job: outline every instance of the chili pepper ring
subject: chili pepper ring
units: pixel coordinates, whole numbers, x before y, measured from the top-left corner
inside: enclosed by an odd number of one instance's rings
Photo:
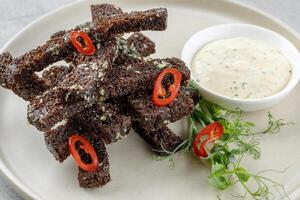
[[[205,148],[208,143],[215,143],[213,142],[217,139],[220,139],[224,132],[224,129],[222,125],[218,122],[213,122],[215,123],[210,124],[203,129],[197,134],[193,143],[193,149],[196,156],[206,158],[208,155],[208,153]],[[206,136],[208,137],[201,142],[201,141],[205,135]],[[199,146],[200,143],[200,148]]]
[[[156,79],[154,86],[153,94],[152,98],[154,105],[163,107],[173,102],[177,95],[180,88],[180,87],[182,76],[181,72],[174,68],[166,68],[160,73]],[[163,79],[167,74],[171,74],[173,76],[174,82],[173,84],[169,86],[168,90],[170,94],[169,97],[166,97],[167,93],[162,84]]]
[[[97,168],[99,164],[98,158],[94,148],[88,140],[82,136],[74,134],[69,139],[69,149],[72,156],[75,161],[80,168],[85,171],[95,171]],[[85,151],[85,153],[89,154],[91,156],[92,162],[88,164],[84,163],[81,158],[81,157],[78,152],[78,151],[75,146],[77,142],[79,142],[81,143],[79,147]]]
[[[77,51],[85,55],[93,55],[95,53],[96,49],[91,39],[86,33],[78,31],[72,31],[70,34],[70,40],[73,46],[75,47]],[[79,40],[77,39],[82,38],[85,45],[84,47]]]

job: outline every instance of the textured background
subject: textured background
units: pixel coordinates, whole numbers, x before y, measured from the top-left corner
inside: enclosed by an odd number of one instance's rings
[[[0,47],[11,37],[29,23],[47,12],[67,3],[71,2],[71,0],[0,0]],[[300,0],[239,0],[241,1],[261,9],[277,17],[283,21],[287,23],[292,27],[298,31],[300,31],[300,19],[299,15],[300,5]],[[22,198],[17,194],[0,178],[0,200],[22,200]]]

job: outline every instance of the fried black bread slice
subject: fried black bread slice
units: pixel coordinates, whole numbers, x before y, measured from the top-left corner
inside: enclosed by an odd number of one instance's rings
[[[28,73],[24,73],[22,79],[22,85],[13,78],[13,73],[16,69],[16,65],[12,63],[14,62],[12,57],[10,53],[6,52],[1,54],[0,55],[0,85],[5,88],[10,90],[25,100],[29,100],[40,94],[49,87],[44,83],[44,81],[43,80],[39,78],[36,74]]]
[[[146,129],[150,131],[154,131],[160,126],[164,124],[166,125],[172,122],[175,122],[188,115],[191,114],[194,108],[194,102],[191,95],[190,91],[186,87],[182,87],[179,92],[176,98],[173,102],[167,105],[162,107],[154,105],[152,98],[152,91],[141,92],[135,93],[127,96],[127,100],[129,107],[130,112],[132,117],[133,117],[134,121],[138,121],[141,126]]]
[[[83,136],[89,141],[95,150],[99,161],[99,165],[95,171],[85,171],[80,168],[79,169],[78,175],[78,179],[80,187],[85,188],[92,188],[101,187],[107,184],[111,180],[110,173],[110,169],[109,156],[106,150],[105,144],[103,142],[99,137],[98,135],[92,132],[81,133],[82,137]],[[90,161],[88,157],[83,155],[84,153],[80,152],[84,162],[88,163]]]
[[[130,116],[123,115],[120,111],[119,105],[115,104],[105,103],[99,103],[101,104],[96,104],[90,108],[85,109],[84,111],[76,114],[73,118],[76,124],[78,124],[78,130],[81,132],[94,132],[98,134],[105,144],[110,144],[116,142],[121,139],[126,137],[130,133],[132,121]]]
[[[78,133],[77,128],[76,130],[76,125],[73,120],[68,119],[66,119],[61,122],[55,127],[54,127],[50,130],[44,133],[44,140],[47,148],[53,156],[57,161],[62,162],[66,159],[67,159],[70,154],[68,143],[68,140],[71,135]]]
[[[170,122],[175,122],[192,113],[194,106],[194,102],[191,94],[189,90],[184,85],[180,90],[175,100],[171,103],[163,107],[156,106],[153,104],[151,91],[147,92],[141,92],[129,95],[127,98],[129,108],[129,112],[132,117],[134,130],[149,144],[153,147],[151,148],[157,150],[162,150],[164,149],[172,152],[176,146],[182,142],[182,139],[170,130],[167,126]]]
[[[155,43],[149,38],[143,34],[141,33],[133,33],[127,40],[129,45],[136,49],[136,50],[139,54],[142,57],[146,57],[154,53],[155,53]]]
[[[121,14],[123,13],[122,9],[114,5],[110,4],[103,3],[105,4],[101,4],[91,5],[91,9],[92,21],[102,20],[100,19],[104,16],[111,16],[117,14]]]
[[[132,32],[146,30],[164,30],[166,27],[167,13],[166,9],[150,9],[152,10],[118,14],[111,16],[104,16],[101,20],[97,20],[94,22],[88,22],[78,26],[76,28],[66,31],[61,31],[54,35],[44,44],[28,52],[23,55],[12,60],[8,65],[4,66],[5,76],[1,76],[2,78],[6,78],[6,80],[1,80],[0,82],[12,82],[8,80],[13,80],[13,84],[6,84],[7,88],[12,90],[21,97],[26,100],[31,100],[34,96],[39,95],[46,90],[44,82],[36,77],[34,73],[37,71],[41,71],[49,65],[61,60],[63,60],[74,52],[74,49],[70,41],[70,31],[82,31],[94,39],[104,41],[115,35],[128,32]],[[34,82],[33,88],[29,87],[31,82]],[[16,88],[22,88],[17,90]]]
[[[141,91],[147,91],[152,90],[156,78],[164,69],[169,67],[178,69],[182,74],[182,85],[185,85],[190,78],[190,72],[186,65],[180,59],[174,58],[169,58],[165,59],[154,59],[146,61],[142,61],[137,63],[121,66],[112,72],[107,74],[104,78],[103,83],[99,91],[103,94],[101,98],[105,100],[122,96]]]
[[[114,104],[103,104],[101,105],[95,105],[90,108],[88,108],[69,119],[65,119],[58,123],[48,131],[44,135],[45,142],[48,149],[54,157],[54,158],[60,162],[63,162],[70,154],[68,146],[68,141],[69,137],[73,134],[79,134],[87,132],[93,133],[97,135],[99,139],[101,139],[104,144],[110,144],[119,140],[127,136],[131,128],[131,117],[120,114],[118,105]]]
[[[28,119],[29,123],[35,126],[38,130],[47,131],[57,123],[72,116],[86,108],[90,107],[98,101],[99,97],[98,86],[101,80],[112,64],[111,55],[114,51],[114,44],[110,44],[103,48],[98,50],[94,56],[93,54],[93,59],[76,66],[71,72],[67,74],[61,82],[54,87],[33,99],[28,106]]]
[[[150,145],[152,150],[157,154],[160,155],[164,155],[164,150],[171,152],[173,152],[178,145],[184,141],[179,137],[169,128],[164,124],[158,125],[160,126],[153,130],[146,129],[148,128],[142,126],[138,121],[134,121],[133,124],[133,128],[136,133],[139,134],[140,137],[144,139],[144,141]]]
[[[52,66],[48,69],[43,71],[42,75],[42,79],[44,80],[46,85],[50,88],[52,88],[59,84],[59,83],[63,81],[63,80],[67,75],[68,74],[73,70],[73,66],[59,65],[57,66]]]

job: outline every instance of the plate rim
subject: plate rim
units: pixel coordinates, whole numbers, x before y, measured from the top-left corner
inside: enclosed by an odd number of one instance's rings
[[[27,186],[10,171],[5,164],[2,163],[2,159],[0,156],[0,175],[5,181],[5,183],[12,187],[14,191],[15,191],[23,198],[27,200],[32,199],[42,199],[40,196]],[[247,9],[252,12],[259,15],[264,18],[266,18],[272,21],[283,29],[284,29],[297,39],[300,42],[300,34],[293,28],[286,23],[274,16],[260,9],[246,3],[241,2],[237,0],[216,0],[216,3],[220,2],[228,4],[232,4],[243,9]],[[76,1],[68,3],[48,12],[34,20],[24,27],[9,39],[1,48],[0,53],[2,53],[21,35],[28,29],[35,24],[63,10],[78,4],[86,2],[88,3],[88,0],[76,0]],[[289,194],[294,198],[299,197],[300,193],[300,189],[296,189]],[[300,46],[295,44],[295,45],[300,50]]]

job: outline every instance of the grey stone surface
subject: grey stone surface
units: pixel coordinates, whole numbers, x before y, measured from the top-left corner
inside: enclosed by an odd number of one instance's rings
[[[56,8],[67,3],[71,2],[71,0],[0,0],[0,47],[11,37],[20,30],[26,25],[35,19],[51,10]],[[240,0],[240,1],[261,9],[277,17],[283,21],[287,23],[296,30],[300,31],[300,17],[298,17],[300,8],[300,0]],[[4,180],[0,178],[0,200],[22,200],[22,198],[7,185]]]

